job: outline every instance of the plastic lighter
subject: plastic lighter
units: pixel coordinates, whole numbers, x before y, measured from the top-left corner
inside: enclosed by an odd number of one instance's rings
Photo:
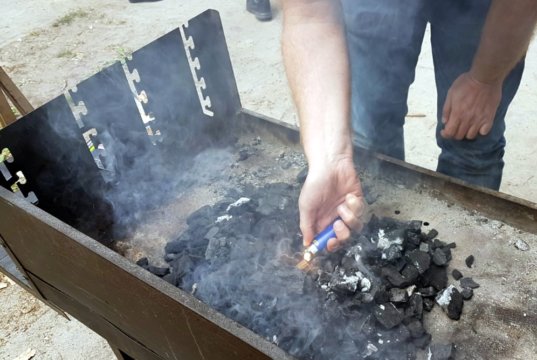
[[[328,241],[332,238],[336,238],[335,232],[333,228],[334,223],[338,220],[340,220],[340,216],[334,220],[334,221],[315,237],[312,243],[306,250],[304,254],[304,258],[297,266],[298,268],[302,268],[306,267],[308,263],[312,260],[315,254],[323,250],[327,247]]]

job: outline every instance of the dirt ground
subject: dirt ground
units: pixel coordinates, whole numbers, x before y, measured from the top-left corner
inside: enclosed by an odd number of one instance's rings
[[[277,12],[278,2],[274,2],[275,20],[267,23],[260,23],[244,10],[244,1],[205,0],[191,1],[179,1],[165,0],[153,3],[130,4],[126,1],[80,0],[76,2],[65,0],[40,1],[36,0],[0,0],[4,22],[0,22],[0,63],[35,107],[43,104],[100,69],[170,30],[209,7],[220,11],[243,105],[248,108],[280,120],[296,123],[296,116],[284,75],[280,52],[281,15]],[[4,278],[0,278],[0,284],[4,283],[8,286],[0,289],[0,359],[28,358],[35,349],[35,359],[112,359],[113,355],[103,339],[75,320],[67,321]],[[534,85],[537,80],[537,46],[534,42],[528,54],[526,69],[520,89],[507,115],[507,137],[506,164],[501,191],[537,202],[537,179],[534,168],[537,150],[537,92]],[[426,36],[418,65],[416,78],[409,95],[409,113],[420,117],[409,117],[406,125],[407,161],[434,170],[439,151],[434,138],[436,106],[433,69],[430,46]]]

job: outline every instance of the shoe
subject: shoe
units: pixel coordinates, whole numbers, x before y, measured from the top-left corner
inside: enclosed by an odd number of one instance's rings
[[[260,21],[268,21],[272,19],[272,13],[271,9],[270,0],[247,0],[246,8],[248,12],[254,14],[256,18]]]

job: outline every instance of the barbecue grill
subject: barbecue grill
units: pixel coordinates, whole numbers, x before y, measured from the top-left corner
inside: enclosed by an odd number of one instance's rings
[[[132,54],[132,58],[114,63],[0,132],[0,148],[3,152],[0,180],[0,239],[3,246],[0,261],[1,270],[42,301],[63,314],[72,315],[108,340],[119,359],[234,359],[293,358],[275,344],[231,320],[184,291],[151,274],[134,263],[137,246],[154,262],[161,256],[142,241],[137,244],[133,224],[143,227],[149,221],[161,222],[175,234],[181,231],[186,215],[218,196],[205,193],[206,182],[190,188],[188,195],[172,196],[177,175],[191,172],[200,154],[248,139],[261,139],[267,148],[243,166],[265,170],[268,164],[279,170],[263,175],[281,181],[295,177],[300,166],[279,166],[276,161],[281,150],[291,153],[300,151],[297,128],[242,108],[219,15],[210,9]],[[433,337],[442,342],[454,342],[463,358],[501,359],[508,358],[530,359],[537,353],[537,204],[466,184],[461,181],[390,158],[356,149],[356,158],[365,184],[379,195],[372,207],[378,215],[393,215],[395,209],[410,218],[426,219],[458,246],[451,264],[464,269],[464,258],[472,253],[478,260],[471,273],[482,285],[460,322],[450,321],[439,312],[431,313],[426,322]],[[522,239],[531,246],[529,251],[521,252],[512,243]],[[128,255],[117,244],[130,241]],[[135,198],[138,193],[145,194],[143,203]]]

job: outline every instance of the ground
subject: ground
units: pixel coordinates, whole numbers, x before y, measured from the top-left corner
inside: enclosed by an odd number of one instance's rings
[[[169,0],[152,3],[131,4],[127,1],[82,0],[75,2],[60,0],[44,2],[38,0],[16,1],[0,0],[4,22],[0,22],[0,63],[35,107],[50,100],[107,65],[171,30],[207,8],[212,8],[220,11],[243,106],[274,118],[293,123],[297,120],[283,70],[280,52],[281,15],[278,10],[279,2],[274,2],[275,18],[272,22],[260,23],[244,10],[244,1],[203,0],[186,2]],[[23,353],[35,349],[35,359],[112,359],[113,355],[103,339],[75,320],[67,321],[16,286],[5,279],[0,280],[8,286],[0,289],[0,359],[30,358]],[[506,164],[501,191],[537,203],[537,178],[534,171],[537,137],[537,94],[533,85],[537,80],[537,47],[534,43],[528,54],[526,69],[520,89],[507,115],[507,134]],[[409,97],[409,115],[405,128],[407,161],[434,170],[439,151],[434,140],[436,105],[432,59],[427,33]]]

